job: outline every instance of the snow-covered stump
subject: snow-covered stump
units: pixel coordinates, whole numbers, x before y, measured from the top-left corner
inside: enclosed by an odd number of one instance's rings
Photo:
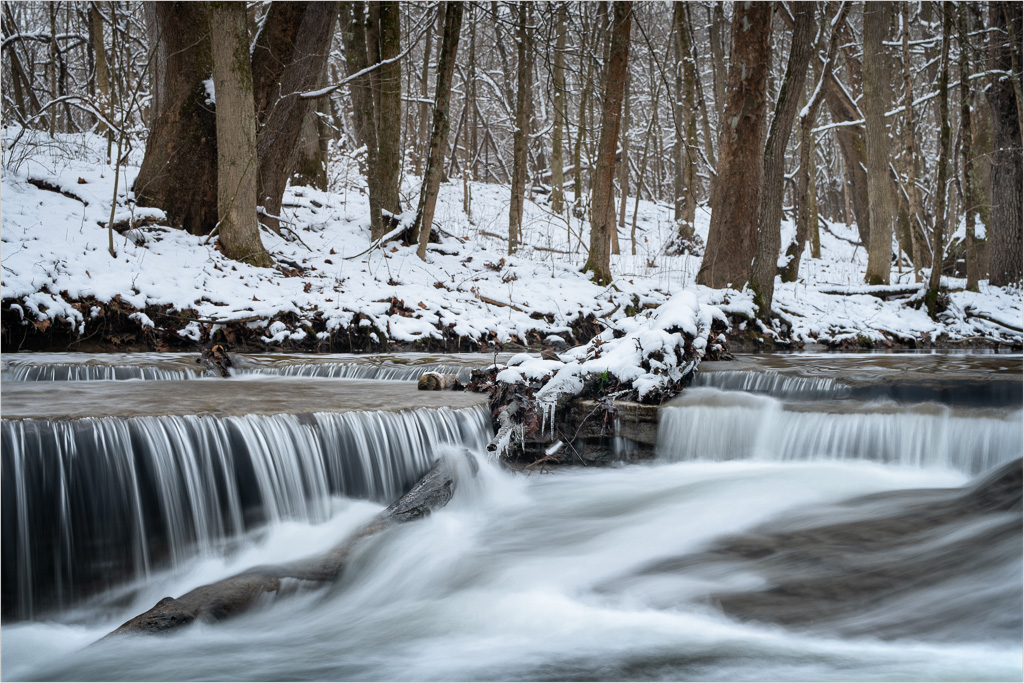
[[[517,354],[504,366],[495,366],[475,376],[470,388],[491,392],[491,412],[497,422],[497,434],[487,448],[494,458],[504,461],[515,459],[523,454],[524,440],[537,437],[543,442],[574,441],[587,421],[598,420],[605,426],[616,421],[622,401],[638,405],[657,405],[680,392],[691,380],[701,360],[710,352],[717,354],[723,351],[718,341],[709,342],[713,319],[723,317],[715,307],[702,303],[694,290],[685,290],[659,307],[613,323],[588,343],[557,355]],[[580,400],[593,402],[584,407]]]

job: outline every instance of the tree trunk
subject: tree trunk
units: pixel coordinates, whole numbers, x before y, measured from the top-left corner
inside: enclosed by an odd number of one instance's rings
[[[301,126],[292,159],[289,165],[293,172],[291,178],[293,184],[313,187],[323,191],[327,191],[326,144],[325,128],[321,118],[322,110],[326,109],[324,100],[330,98],[322,98],[318,101],[314,101],[308,108]],[[317,87],[326,86],[326,68],[318,83]]]
[[[869,285],[890,284],[894,211],[889,171],[890,145],[885,119],[885,113],[890,102],[889,74],[884,53],[884,40],[892,10],[890,1],[867,3],[864,13],[863,74],[863,93],[867,165],[867,181],[870,222],[870,231],[868,247],[868,262],[865,280]]]
[[[990,256],[989,279],[991,285],[1002,286],[1020,283],[1022,279],[1022,161],[1021,122],[1013,81],[1021,77],[1019,73],[1012,73],[1012,48],[1004,31],[1009,32],[1007,18],[1015,25],[1014,31],[1017,36],[1021,36],[1021,6],[1015,3],[993,3],[989,5],[991,28],[1001,30],[989,32],[990,50],[990,70],[1003,72],[1012,75],[995,77],[988,90],[988,98],[992,113],[994,153],[992,159],[992,207],[990,216],[989,251]]]
[[[90,39],[94,55],[98,104],[101,112],[104,116],[109,118],[111,114],[109,90],[110,90],[105,46],[104,44],[102,19],[96,2],[89,2],[89,25]],[[101,120],[96,128],[98,133],[107,133],[107,127]]]
[[[848,185],[847,191],[861,243],[866,247],[869,243],[870,227],[869,197],[866,164],[866,149],[863,125],[844,125],[833,130],[841,152]],[[824,84],[824,97],[831,119],[836,123],[855,121],[861,119],[861,115],[855,103],[848,96],[833,71],[828,76]]]
[[[417,253],[421,260],[426,260],[426,251],[444,164],[444,157],[450,125],[449,106],[451,88],[462,20],[463,3],[457,1],[444,3],[444,16],[443,35],[437,71],[432,129],[418,210],[413,231],[418,230],[419,240]]]
[[[594,281],[602,285],[608,285],[612,280],[610,266],[609,239],[610,231],[615,228],[613,209],[615,159],[622,113],[622,106],[627,72],[632,12],[632,2],[617,0],[613,5],[611,40],[608,62],[605,68],[601,131],[596,163],[591,202],[591,228],[590,251],[584,270],[592,273]]]
[[[380,2],[371,2],[371,7],[379,5],[379,54],[382,65],[379,69],[379,108],[377,120],[378,162],[378,172],[380,176],[381,208],[396,218],[401,212],[400,198],[401,140],[401,63],[397,58],[401,50],[399,4],[396,0],[384,0]]]
[[[517,81],[515,127],[513,133],[513,164],[509,216],[508,252],[509,256],[517,251],[522,239],[521,232],[524,197],[525,193],[530,99],[530,93],[528,85],[529,73],[527,10],[525,3],[520,3],[516,6],[517,18],[516,37],[517,53]]]
[[[915,282],[920,282],[923,265],[921,242],[917,237],[921,219],[919,195],[916,185],[916,151],[913,100],[913,80],[909,44],[909,3],[904,3],[902,9],[902,54],[904,82],[904,152],[903,159],[907,176],[906,190],[908,197],[908,218],[911,248],[911,258],[913,265]]]
[[[213,66],[206,8],[202,3],[182,2],[152,3],[150,33],[157,38],[153,84],[152,120],[144,158],[133,188],[139,205],[163,209],[172,225],[180,226],[190,233],[200,235],[210,233],[217,223],[217,173],[216,116],[210,104],[206,83],[210,78]]]
[[[771,3],[744,3],[734,5],[731,56],[728,83],[728,100],[720,130],[717,184],[705,254],[697,277],[698,284],[716,288],[739,287],[746,282],[754,254],[759,196],[763,174],[763,142],[764,135],[767,74],[770,62],[770,30],[773,9]]]
[[[564,207],[564,164],[562,147],[566,105],[564,67],[566,36],[565,24],[566,20],[566,4],[560,2],[555,9],[555,29],[556,39],[552,78],[553,82],[553,123],[551,160],[552,168],[552,187],[551,208],[554,213],[561,214]]]
[[[782,200],[784,192],[785,154],[803,88],[809,62],[814,51],[815,7],[813,2],[796,2],[791,4],[795,11],[796,24],[791,43],[791,50],[784,78],[782,82],[764,152],[762,184],[758,208],[756,250],[750,276],[750,285],[755,294],[755,303],[763,320],[770,318],[781,238]]]
[[[937,202],[932,241],[932,267],[928,285],[928,291],[925,299],[930,317],[935,319],[937,315],[937,299],[943,266],[944,241],[946,232],[947,212],[947,187],[949,159],[950,131],[948,93],[948,81],[950,42],[952,27],[953,2],[943,2],[943,25],[940,69],[938,76],[939,137],[938,141],[939,153],[936,190]]]
[[[339,17],[342,26],[347,76],[351,78],[350,85],[354,128],[358,144],[365,150],[361,159],[362,171],[367,182],[370,211],[371,240],[376,240],[385,234],[381,219],[381,204],[377,163],[377,143],[373,96],[369,74],[357,75],[368,67],[367,48],[367,38],[364,19],[366,7],[364,2],[342,2]]]
[[[961,167],[963,183],[965,230],[965,250],[966,288],[971,291],[978,292],[979,269],[975,229],[977,223],[980,219],[980,207],[982,200],[974,164],[972,113],[972,97],[970,55],[971,46],[968,39],[970,31],[969,16],[965,2],[958,7],[958,27],[961,107],[960,105],[961,122],[960,129],[961,141]]]
[[[216,109],[218,162],[218,185],[219,244],[228,258],[267,268],[273,263],[261,242],[256,211],[256,129],[246,10],[245,4],[233,2],[210,2],[209,32],[218,39],[212,42],[213,76],[215,91],[218,98]]]
[[[426,101],[429,94],[429,69],[433,43],[431,26],[428,26],[424,41],[424,52],[421,76],[421,84],[419,110],[418,133],[413,145],[417,151],[416,164],[416,174],[422,176],[424,163],[427,156],[430,142],[426,139],[427,133],[427,121],[430,110]],[[431,20],[430,24],[435,23]]]
[[[259,124],[257,143],[259,167],[258,186],[258,204],[263,207],[265,224],[277,230],[283,195],[291,174],[294,151],[308,111],[316,105],[315,99],[300,98],[300,93],[315,89],[319,83],[326,64],[338,9],[336,2],[273,2],[252,52],[252,65],[256,111]]]

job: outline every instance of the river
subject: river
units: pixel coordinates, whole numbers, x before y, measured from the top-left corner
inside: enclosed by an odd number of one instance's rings
[[[1019,491],[993,506],[991,473],[1022,457],[1021,357],[1004,355],[768,356],[704,366],[696,385],[663,409],[656,451],[642,464],[513,475],[488,462],[483,447],[491,433],[483,407],[467,399],[414,392],[400,366],[462,368],[492,362],[487,357],[252,357],[246,375],[228,380],[199,379],[185,356],[4,355],[3,484],[4,615],[3,680],[1021,680],[1022,542]],[[259,564],[278,563],[325,550],[365,523],[447,449],[467,447],[477,455],[480,474],[462,481],[450,505],[426,519],[392,529],[363,543],[341,580],[328,588],[298,590],[223,623],[197,625],[168,636],[98,639],[159,601]],[[274,392],[287,410],[245,411]],[[161,404],[153,394],[176,394]]]

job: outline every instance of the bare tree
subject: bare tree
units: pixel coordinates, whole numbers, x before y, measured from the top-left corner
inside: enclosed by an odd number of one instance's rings
[[[594,281],[602,285],[610,283],[612,279],[610,265],[610,232],[615,229],[615,218],[613,209],[615,160],[622,114],[622,106],[628,62],[632,13],[632,1],[615,1],[613,5],[610,52],[605,71],[601,127],[591,202],[591,228],[590,251],[584,270],[592,273]]]
[[[530,62],[530,39],[527,23],[527,3],[518,3],[516,7],[517,83],[515,116],[513,136],[513,164],[509,216],[508,253],[512,254],[516,252],[522,240],[521,232],[524,197],[526,190],[527,158],[531,94],[529,86]]]
[[[725,113],[720,133],[716,188],[706,251],[697,278],[698,284],[718,288],[741,285],[746,282],[754,253],[761,182],[763,175],[763,149],[767,78],[770,59],[770,29],[773,9],[771,3],[739,3],[734,6],[732,25],[732,43]]]
[[[1021,77],[1019,62],[1016,70],[1013,65],[1015,46],[1008,37],[1013,33],[1019,41],[1021,34],[1021,6],[1013,2],[991,2],[989,6],[990,25],[989,40],[990,53],[989,68],[996,76],[987,91],[989,104],[992,111],[994,146],[992,166],[992,203],[989,241],[990,263],[990,284],[1000,286],[1021,283],[1022,277],[1022,178],[1021,114],[1015,91]]]
[[[206,5],[181,1],[146,4],[148,32],[156,49],[153,76],[150,131],[144,158],[133,188],[139,205],[161,208],[166,213],[169,221],[194,234],[209,234],[217,223],[217,172],[216,121],[208,88],[213,66]]]
[[[766,319],[770,318],[781,238],[782,205],[786,149],[793,126],[809,62],[814,49],[815,18],[813,1],[792,2],[796,20],[787,67],[780,89],[764,152],[762,185],[758,207],[756,249],[749,280],[761,315]]]
[[[443,9],[444,13],[443,35],[438,63],[433,122],[420,198],[414,228],[418,233],[418,256],[425,261],[427,247],[444,161],[444,157],[450,125],[449,114],[449,101],[462,21],[463,3],[457,2],[445,2]]]
[[[890,101],[889,73],[884,52],[884,40],[892,11],[891,3],[884,0],[866,4],[864,11],[863,68],[863,94],[867,164],[867,182],[870,222],[866,282],[873,285],[889,284],[892,253],[893,222],[894,216],[889,169],[891,147],[884,116]]]
[[[218,161],[218,241],[227,257],[266,268],[274,262],[262,245],[256,211],[257,171],[256,124],[245,4],[235,2],[211,2],[209,16],[210,32],[218,38],[212,42],[213,78],[217,100],[216,108]]]

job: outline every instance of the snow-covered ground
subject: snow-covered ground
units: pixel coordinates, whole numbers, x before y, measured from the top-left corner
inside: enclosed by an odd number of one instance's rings
[[[753,316],[752,297],[746,292],[707,289],[694,284],[700,256],[666,256],[663,249],[675,231],[670,207],[641,200],[637,211],[635,256],[629,238],[635,200],[628,200],[626,226],[620,229],[621,255],[612,257],[614,285],[600,288],[578,271],[586,256],[587,226],[577,218],[553,215],[543,195],[525,203],[524,245],[515,256],[507,256],[508,187],[471,182],[471,216],[465,213],[463,184],[459,178],[441,186],[434,224],[443,231],[442,243],[430,245],[426,263],[396,241],[370,250],[367,197],[354,160],[338,154],[329,168],[330,192],[290,187],[283,212],[290,229],[280,236],[264,231],[263,240],[281,268],[256,268],[225,259],[211,241],[163,226],[161,211],[134,206],[130,188],[139,166],[123,167],[114,221],[156,221],[115,236],[116,259],[107,251],[107,224],[113,195],[114,169],[105,162],[105,142],[83,134],[52,142],[26,135],[12,145],[18,130],[3,131],[2,224],[2,291],[5,328],[22,323],[87,335],[107,303],[115,300],[141,328],[199,343],[226,325],[246,325],[265,345],[327,350],[342,332],[365,331],[383,344],[454,341],[536,344],[556,334],[573,344],[572,327],[593,314],[598,330],[691,288],[700,301],[731,315],[735,333],[749,339],[783,336],[798,344],[887,344],[893,339],[933,343],[1021,344],[1022,291],[981,286],[981,294],[963,291],[964,282],[947,278],[951,302],[941,323],[904,301],[882,301],[862,285],[867,253],[855,244],[856,228],[834,223],[821,233],[823,259],[802,258],[800,283],[776,285],[775,308],[783,319],[770,329],[743,318]],[[420,178],[407,176],[402,187],[403,206],[415,208]],[[152,320],[146,310],[182,311],[175,326]],[[709,214],[702,206],[697,218],[697,235],[706,238]],[[784,245],[794,228],[784,223]],[[859,293],[828,295],[821,290]],[[141,149],[130,158],[137,165]],[[898,281],[910,283],[905,271]]]

